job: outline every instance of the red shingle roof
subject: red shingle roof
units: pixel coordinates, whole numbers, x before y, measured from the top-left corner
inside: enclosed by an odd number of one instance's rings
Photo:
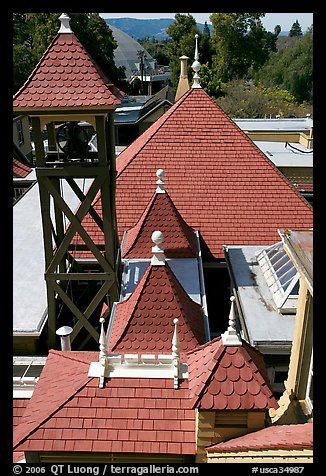
[[[23,86],[14,96],[13,104],[14,110],[30,110],[58,108],[81,108],[116,107],[121,101],[122,93],[101,70],[91,57],[77,38],[73,33],[61,33],[56,36]]]
[[[22,451],[74,451],[158,453],[165,454],[196,454],[196,434],[195,430],[196,420],[195,411],[190,409],[187,397],[188,389],[187,381],[181,381],[178,390],[173,389],[173,379],[119,378],[107,379],[105,389],[98,388],[98,379],[87,377],[86,362],[98,360],[98,352],[60,352],[51,350],[41,376],[29,405],[26,409],[24,418],[15,436],[15,449]]]
[[[219,410],[248,410],[274,408],[279,407],[268,384],[268,378],[266,373],[262,354],[242,340],[242,346],[227,346],[223,345],[221,337],[217,338],[198,348],[188,354],[189,372],[189,388],[193,407],[208,410],[212,409]]]
[[[313,448],[313,423],[306,423],[304,424],[278,425],[271,426],[230,440],[226,442],[222,442],[206,448],[208,452],[236,451],[249,450],[276,449],[294,449]]]
[[[187,225],[173,203],[167,192],[163,193],[155,193],[136,225],[128,231],[124,245],[123,252],[123,258],[147,258],[151,257],[151,236],[154,231],[159,230],[164,233],[164,251],[167,258],[189,258],[197,256],[196,244],[194,231]]]
[[[32,170],[32,168],[20,162],[18,159],[14,158],[13,159],[13,173],[14,177],[25,178]]]
[[[203,89],[191,89],[117,157],[117,187],[116,198],[117,218],[120,240],[124,231],[134,226],[140,218],[152,195],[153,170],[163,168],[169,180],[169,194],[173,202],[188,225],[199,231],[203,241],[202,248],[205,259],[209,258],[209,252],[216,258],[224,258],[222,244],[271,244],[278,240],[278,228],[305,229],[313,227],[312,208],[270,161],[248,137],[220,108]],[[85,228],[92,235],[92,223],[88,225],[85,217]],[[205,242],[209,250],[205,249]]]
[[[109,344],[109,352],[129,352],[171,353],[174,328],[173,319],[179,318],[178,331],[181,356],[188,351],[205,342],[202,307],[191,299],[178,281],[168,264],[161,266],[149,265],[135,289],[129,298],[118,304]]]

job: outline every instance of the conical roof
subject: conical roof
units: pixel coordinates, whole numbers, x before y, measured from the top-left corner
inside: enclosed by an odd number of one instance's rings
[[[115,108],[121,101],[123,94],[104,73],[96,63],[78,39],[73,33],[58,33],[45,52],[25,83],[14,96],[13,103],[14,111],[35,111],[39,109],[78,108],[94,108],[101,109]]]
[[[123,249],[123,258],[151,258],[149,245],[152,233],[156,230],[162,231],[165,237],[164,246],[165,254],[167,258],[195,258],[197,255],[196,240],[194,231],[185,222],[166,191],[163,193],[155,193],[136,225],[127,232],[126,238]]]
[[[171,353],[174,328],[174,319],[178,318],[178,334],[181,357],[186,352],[205,342],[202,307],[190,298],[175,276],[169,265],[166,263],[159,266],[150,264],[130,297],[118,304],[109,341],[109,352],[129,353],[133,352],[158,353]]]
[[[189,389],[193,407],[205,410],[259,410],[279,407],[270,387],[262,354],[244,341],[238,346],[224,345],[221,336],[199,347],[188,353]]]

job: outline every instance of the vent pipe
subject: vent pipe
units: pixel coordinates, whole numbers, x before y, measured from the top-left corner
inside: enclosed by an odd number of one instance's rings
[[[70,334],[71,334],[73,330],[71,327],[67,326],[64,326],[60,328],[56,331],[56,333],[59,337],[60,335],[61,343],[61,350],[64,351],[71,351]]]

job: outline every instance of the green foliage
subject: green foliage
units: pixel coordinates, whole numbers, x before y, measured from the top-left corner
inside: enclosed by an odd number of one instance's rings
[[[297,19],[293,24],[289,33],[290,38],[291,37],[296,36],[301,36],[303,35],[301,27]]]
[[[59,13],[15,13],[13,16],[14,46],[14,54],[15,60],[13,64],[14,70],[14,81],[13,88],[15,92],[21,87],[45,51],[57,34],[60,27]],[[71,19],[70,23],[72,30],[94,59],[115,84],[125,89],[126,85],[124,71],[122,68],[116,68],[114,61],[114,50],[117,46],[110,29],[98,13],[68,13]]]
[[[267,60],[271,51],[275,50],[276,35],[268,32],[264,29],[261,20],[265,13],[213,13],[210,18],[213,26],[212,42],[215,53],[213,59],[213,72],[225,82],[235,79],[245,78],[246,76],[261,67]]]
[[[308,103],[300,104],[296,103],[295,98],[289,91],[276,87],[267,87],[258,83],[256,84],[244,82],[243,80],[233,80],[226,85],[224,89],[224,96],[217,99],[217,102],[227,114],[235,118],[247,118],[274,117],[278,115],[282,117],[301,117],[307,113],[312,113],[311,107]]]
[[[213,98],[217,98],[224,95],[224,90],[226,86],[224,83],[213,74],[212,70],[207,63],[202,65],[200,72],[200,84],[203,89]]]
[[[268,87],[276,85],[283,89],[287,89],[295,97],[298,102],[307,101],[312,101],[313,95],[313,33],[311,28],[291,47],[284,48],[272,54],[269,60],[255,75],[255,79]]]
[[[138,41],[153,58],[156,59],[158,65],[162,65],[169,66],[169,57],[167,45],[167,41],[159,41],[154,38],[150,39],[148,37]]]
[[[180,72],[180,56],[184,55],[189,57],[188,66],[188,77],[192,77],[193,72],[191,69],[191,65],[193,61],[195,48],[195,34],[201,35],[196,25],[196,20],[189,14],[185,15],[177,13],[175,16],[175,22],[170,25],[167,29],[167,34],[172,38],[167,45],[167,49],[169,57],[169,64],[172,75],[172,84],[174,88],[176,88],[179,80]]]

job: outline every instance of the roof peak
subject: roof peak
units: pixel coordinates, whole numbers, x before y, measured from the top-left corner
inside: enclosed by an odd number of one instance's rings
[[[70,22],[71,18],[69,17],[67,13],[62,13],[59,18],[61,25],[59,30],[58,33],[73,33],[72,29],[71,31]]]
[[[198,73],[201,68],[201,63],[197,60],[199,59],[198,48],[198,34],[196,34],[195,37],[195,54],[194,58],[195,60],[192,65],[191,67],[195,73],[193,76],[194,81],[192,85],[192,88],[201,88],[199,80],[200,80]]]
[[[164,174],[164,169],[159,169],[156,171],[156,175],[158,179],[156,183],[157,184],[156,193],[165,193],[165,184],[163,180]]]
[[[165,265],[165,259],[164,250],[163,246],[161,246],[164,240],[164,233],[158,230],[152,233],[151,238],[153,242],[155,245],[152,249],[153,256],[151,260],[151,265],[158,265],[160,266]]]

